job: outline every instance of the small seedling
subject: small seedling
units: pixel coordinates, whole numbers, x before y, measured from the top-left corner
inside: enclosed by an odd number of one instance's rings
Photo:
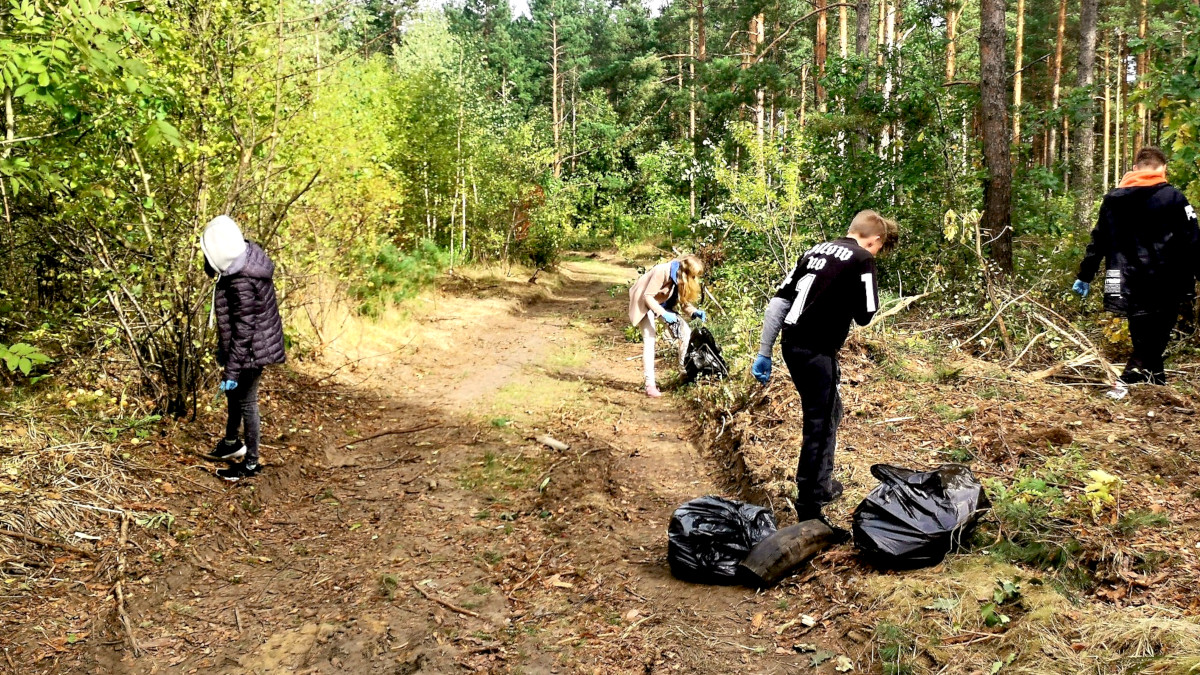
[[[380,594],[390,600],[394,599],[395,594],[399,584],[399,579],[394,575],[386,573],[380,576],[379,587]]]

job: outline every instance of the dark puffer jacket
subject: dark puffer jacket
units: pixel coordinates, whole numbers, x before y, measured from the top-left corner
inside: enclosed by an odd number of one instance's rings
[[[244,369],[282,363],[286,360],[282,320],[278,308],[273,280],[274,264],[260,246],[248,241],[244,260],[239,260],[230,266],[230,272],[221,276],[217,283],[215,297],[215,310],[218,333],[217,361],[224,367],[223,379],[237,381],[240,372]]]
[[[1195,212],[1181,192],[1168,184],[1118,188],[1108,194],[1102,204],[1099,217],[1076,278],[1090,284],[1104,259],[1106,264],[1103,292],[1105,309],[1120,315],[1139,315],[1176,311],[1193,300],[1196,279],[1200,278],[1200,235]]]

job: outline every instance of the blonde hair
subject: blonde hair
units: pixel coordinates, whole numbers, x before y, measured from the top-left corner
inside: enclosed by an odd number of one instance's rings
[[[705,273],[705,266],[699,257],[693,254],[689,254],[679,259],[679,271],[677,284],[679,301],[684,305],[693,304],[700,298],[701,289],[699,279]]]
[[[894,249],[899,239],[898,223],[884,217],[874,210],[863,210],[856,215],[849,228],[849,233],[867,237],[879,236],[881,241],[881,253],[887,253]]]

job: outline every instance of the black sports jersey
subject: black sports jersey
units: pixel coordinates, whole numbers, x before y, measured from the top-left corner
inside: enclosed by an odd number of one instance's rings
[[[842,347],[848,334],[851,320],[863,325],[868,324],[878,307],[878,292],[874,257],[851,237],[845,237],[820,244],[806,252],[779,288],[775,296],[791,303],[783,324],[783,343],[785,347],[793,347],[833,355]]]

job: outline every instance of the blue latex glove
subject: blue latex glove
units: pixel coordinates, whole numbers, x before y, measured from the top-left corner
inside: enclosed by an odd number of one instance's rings
[[[702,310],[698,309],[692,314],[693,318],[699,319],[703,323],[706,319],[706,313]]]
[[[1086,298],[1090,291],[1090,284],[1077,279],[1074,283],[1071,290],[1083,298]]]
[[[225,380],[220,383],[219,387],[220,391],[224,392],[228,392],[233,390],[237,388],[238,382],[229,380]]]
[[[672,312],[666,311],[659,317],[668,324],[675,324],[679,320],[677,315]]]
[[[770,379],[772,368],[772,359],[761,355],[758,355],[753,363],[751,371],[753,376],[762,384],[766,384]]]

